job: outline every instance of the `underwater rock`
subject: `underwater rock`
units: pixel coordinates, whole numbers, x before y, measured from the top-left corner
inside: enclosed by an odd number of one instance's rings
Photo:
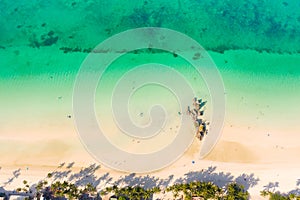
[[[47,38],[41,43],[41,46],[50,46],[54,44],[58,41],[58,36],[54,37],[51,36]]]
[[[40,41],[34,33],[29,40],[30,43],[29,46],[38,48],[42,46],[51,46],[56,43],[57,43],[57,42],[59,38],[58,36],[53,36],[55,35],[54,31],[50,31],[46,34],[42,34],[40,37]]]

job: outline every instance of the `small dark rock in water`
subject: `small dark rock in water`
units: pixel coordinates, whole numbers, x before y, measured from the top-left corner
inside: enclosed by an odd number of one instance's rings
[[[72,48],[66,47],[61,47],[58,49],[63,50],[64,53],[68,53],[72,51]]]
[[[53,37],[54,33],[55,32],[51,31],[46,34],[41,35],[39,40],[35,34],[32,35],[32,38],[29,39],[30,43],[29,46],[36,48],[39,48],[41,46],[50,46],[54,44],[58,41],[58,36]]]
[[[71,118],[71,115],[66,116],[69,118]]]
[[[62,98],[62,96],[59,96],[58,99],[61,100]]]
[[[28,45],[31,47],[36,48],[40,48],[40,44],[37,40],[33,40],[29,42],[32,42]]]
[[[178,112],[179,115],[181,115],[181,112]]]
[[[77,47],[73,49],[73,52],[81,52],[83,50],[81,48]]]
[[[58,36],[54,37],[50,37],[44,40],[42,43],[43,46],[50,46],[54,44],[58,41]]]
[[[44,34],[40,36],[40,38],[41,40],[45,40],[46,38],[46,34],[45,36]]]
[[[46,23],[41,24],[42,27],[45,27],[46,25]]]
[[[173,55],[174,57],[178,57],[178,53],[177,55],[174,51]]]
[[[93,50],[90,48],[86,48],[88,49],[84,49],[83,52],[85,53],[89,53]]]
[[[48,32],[48,36],[53,36],[54,34],[54,30],[53,32],[52,30]]]
[[[74,2],[71,2],[73,3],[70,5],[74,6],[78,3]]]
[[[111,34],[111,29],[105,29],[105,31],[108,35]]]

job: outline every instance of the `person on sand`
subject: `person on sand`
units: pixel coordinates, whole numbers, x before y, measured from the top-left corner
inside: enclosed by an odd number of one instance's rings
[[[202,101],[199,100],[195,97],[193,100],[193,106],[194,106],[196,110],[200,110],[200,103]],[[200,101],[200,102],[199,102],[199,101]]]
[[[207,125],[210,123],[208,122],[204,122],[200,125],[203,127],[202,130],[203,135],[206,134],[206,136],[208,132]]]
[[[198,114],[198,110],[197,109],[193,109],[192,115],[194,115],[192,117],[194,118],[192,119],[196,121]]]
[[[195,121],[197,121],[197,122],[199,125],[199,127],[201,123],[202,125],[202,121],[201,114],[199,112],[198,114]]]
[[[204,136],[204,134],[205,126],[202,124],[204,123],[200,124],[199,129],[198,127],[198,131],[200,142]]]
[[[206,133],[206,136],[208,132],[207,128],[206,123],[202,121],[202,118],[200,123],[199,123],[197,127],[197,132],[196,136],[199,140],[200,138],[200,142],[201,141]]]
[[[188,106],[187,109],[187,114],[190,115],[192,114],[192,112],[190,108],[190,106]]]

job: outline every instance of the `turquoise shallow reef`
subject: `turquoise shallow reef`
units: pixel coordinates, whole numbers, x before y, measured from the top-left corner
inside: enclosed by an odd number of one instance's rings
[[[113,0],[109,1],[96,1],[92,0],[78,1],[48,1],[44,0],[36,1],[13,1],[2,0],[0,6],[1,19],[0,36],[0,49],[5,58],[5,49],[14,48],[16,58],[23,56],[20,48],[27,47],[42,53],[49,46],[60,52],[88,52],[103,40],[115,34],[129,29],[141,27],[164,27],[179,31],[186,34],[196,40],[207,50],[222,53],[229,50],[252,50],[256,51],[283,54],[300,53],[300,3],[296,1],[263,0],[265,1],[251,0],[243,1],[239,0],[229,1],[208,0],[204,1],[190,0],[182,0],[168,1],[164,0],[126,1]],[[1,77],[14,74],[8,67],[1,65]],[[29,73],[40,72],[44,69],[40,67],[35,67]],[[30,65],[30,57],[39,56],[39,52],[28,56],[27,65]]]
[[[101,41],[112,35],[128,29],[149,26],[170,28],[187,34],[202,44],[206,49],[221,52],[232,49],[250,49],[261,51],[284,53],[292,53],[299,52],[300,16],[299,10],[300,6],[298,1],[247,0],[243,1],[239,0],[229,1],[208,0],[202,1],[193,0],[157,1],[152,0],[138,1],[121,1],[117,0],[107,1],[96,1],[92,0],[78,1],[17,1],[2,0],[0,5],[1,13],[1,48],[13,45],[27,45],[37,48],[44,46],[50,46],[57,43],[60,47],[83,48],[92,48]]]
[[[28,163],[27,159],[37,155],[41,148],[37,142],[36,146],[20,142],[24,136],[38,138],[41,133],[52,142],[59,141],[62,148],[59,152],[72,151],[78,144],[72,121],[72,95],[75,79],[81,64],[90,51],[102,41],[125,30],[142,27],[164,27],[184,33],[199,42],[209,53],[219,70],[224,82],[227,101],[225,126],[229,128],[225,130],[230,132],[230,127],[237,127],[246,129],[238,133],[249,138],[249,130],[255,127],[260,129],[255,133],[264,134],[273,130],[277,141],[297,143],[292,140],[293,134],[298,134],[298,129],[289,127],[299,127],[297,115],[300,111],[300,44],[300,2],[296,0],[202,0],[145,0],[141,1],[101,0],[55,0],[51,1],[45,0],[26,1],[22,0],[0,0],[0,7],[0,142],[3,152],[12,152],[6,163]],[[154,60],[162,63],[176,65],[183,75],[187,76],[193,86],[199,86],[198,94],[208,100],[210,96],[200,80],[196,80],[183,61],[171,53],[146,50],[128,55],[134,57],[124,65],[121,61],[115,63],[103,81],[113,82],[128,65],[135,65]],[[54,157],[44,161],[55,166],[59,159]],[[23,148],[13,149],[16,144]],[[7,145],[13,140],[15,145]],[[288,136],[283,138],[282,131]],[[64,137],[73,138],[67,141]],[[140,60],[135,59],[141,54]],[[229,138],[235,138],[230,134]]]

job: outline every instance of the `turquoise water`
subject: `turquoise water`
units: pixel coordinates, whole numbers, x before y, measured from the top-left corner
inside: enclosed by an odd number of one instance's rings
[[[176,0],[171,3],[165,0],[155,1],[150,0],[129,2],[123,1],[95,1],[91,0],[81,1],[14,1],[2,0],[0,6],[1,20],[0,51],[5,59],[1,59],[1,78],[15,75],[49,73],[55,71],[76,71],[79,66],[49,66],[50,59],[57,53],[60,57],[63,52],[88,51],[105,39],[117,33],[134,28],[149,26],[170,28],[186,34],[196,40],[207,50],[223,53],[227,50],[242,49],[249,49],[260,52],[279,53],[300,53],[300,3],[296,1],[238,1],[200,1]],[[41,63],[43,66],[36,66],[35,62],[40,57],[46,56],[49,62]],[[50,55],[44,55],[45,51],[50,48],[54,50]],[[82,61],[84,54],[77,57],[78,62]],[[7,52],[11,50],[13,54]],[[69,55],[65,55],[67,60]],[[16,70],[16,65],[20,65]],[[35,53],[31,54],[29,50]]]
[[[72,116],[72,92],[76,76],[81,64],[90,51],[102,41],[118,33],[129,29],[143,27],[164,27],[184,33],[197,41],[207,50],[217,66],[223,79],[227,97],[227,104],[225,125],[233,124],[240,127],[249,126],[249,121],[265,131],[272,129],[273,123],[277,122],[279,131],[287,131],[287,135],[297,133],[287,127],[299,127],[295,114],[299,112],[300,92],[300,2],[295,0],[264,0],[229,1],[207,0],[178,0],[174,1],[162,0],[128,1],[112,0],[98,1],[94,0],[54,1],[39,0],[33,1],[17,1],[1,0],[0,5],[0,111],[0,131],[1,143],[5,144],[8,140],[24,138],[24,134],[35,136],[43,134],[51,139],[64,138],[60,130],[68,136],[73,135],[69,133],[74,126],[66,116]],[[186,67],[186,63],[172,54],[152,51],[145,51],[137,54],[133,53],[129,55],[130,60],[123,64],[119,60],[107,72],[104,81],[115,83],[117,78],[132,65],[153,61],[172,65],[189,80],[194,87],[198,87],[197,94],[209,100],[209,94],[202,80],[194,78],[193,71]],[[15,152],[12,148],[6,145],[5,151]],[[112,89],[112,85],[107,84],[104,90]],[[77,146],[76,142],[70,140],[70,146]],[[72,127],[66,130],[60,127]],[[20,162],[27,162],[24,157]],[[282,117],[276,116],[280,112]]]
[[[110,1],[94,1],[90,0],[82,1],[13,1],[1,0],[1,47],[27,45],[36,48],[56,44],[60,47],[81,48],[92,48],[101,41],[110,36],[128,29],[146,26],[165,27],[185,33],[199,41],[206,49],[221,52],[231,49],[253,49],[259,51],[286,53],[299,52],[300,16],[299,12],[300,6],[298,1],[273,1],[269,0],[263,1],[250,0],[244,1],[214,1],[178,0],[170,2],[165,0],[155,1],[150,0],[129,2],[116,0]]]

